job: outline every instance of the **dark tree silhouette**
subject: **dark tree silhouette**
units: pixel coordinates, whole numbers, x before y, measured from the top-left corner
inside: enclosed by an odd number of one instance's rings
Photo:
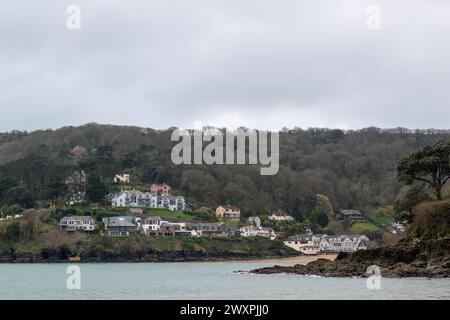
[[[450,178],[450,141],[438,141],[437,143],[428,145],[404,158],[399,161],[398,170],[398,176],[399,180],[408,184],[412,184],[416,181],[422,182],[430,186],[439,200],[442,199],[442,188]]]

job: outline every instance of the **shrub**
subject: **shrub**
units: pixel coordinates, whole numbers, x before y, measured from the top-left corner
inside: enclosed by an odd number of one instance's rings
[[[414,218],[413,223],[411,226],[411,230],[414,230],[417,236],[435,237],[439,237],[447,235],[450,233],[450,201],[448,200],[442,201],[426,202],[419,205],[414,209]]]

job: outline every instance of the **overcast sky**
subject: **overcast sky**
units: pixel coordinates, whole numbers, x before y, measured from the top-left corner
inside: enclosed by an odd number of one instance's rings
[[[450,128],[450,1],[446,0],[304,0],[138,0],[117,1],[83,0],[0,0],[0,131],[15,129],[28,130],[51,128],[92,122],[135,125],[157,128],[176,126],[184,128],[205,125],[236,127],[242,125],[253,128],[309,127],[358,128],[369,126],[423,128]],[[67,29],[67,7],[72,4],[80,5],[81,13],[81,30]],[[381,10],[381,30],[368,29],[366,8],[370,5],[378,5]]]

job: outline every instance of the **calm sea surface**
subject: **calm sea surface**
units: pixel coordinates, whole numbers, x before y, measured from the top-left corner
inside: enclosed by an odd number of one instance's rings
[[[419,278],[397,279],[382,279],[380,290],[368,290],[366,284],[366,279],[346,278],[327,278],[300,276],[283,274],[267,275],[257,275],[232,272],[239,270],[245,271],[264,266],[273,265],[273,262],[214,262],[210,263],[131,263],[99,264],[79,264],[81,271],[81,290],[67,290],[66,281],[69,276],[66,271],[69,264],[0,264],[0,299],[450,299],[450,279],[429,279]]]

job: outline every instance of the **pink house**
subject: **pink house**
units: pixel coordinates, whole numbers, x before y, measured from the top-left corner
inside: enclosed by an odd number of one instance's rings
[[[150,190],[152,194],[153,193],[163,196],[169,196],[171,193],[171,187],[168,185],[164,183],[160,185],[158,184],[153,184],[150,186]]]

